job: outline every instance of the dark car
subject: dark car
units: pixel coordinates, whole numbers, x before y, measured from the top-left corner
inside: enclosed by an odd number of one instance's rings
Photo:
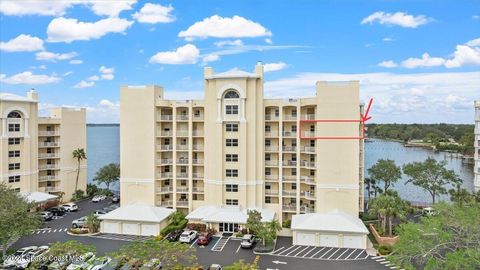
[[[166,237],[167,240],[171,242],[174,242],[179,240],[180,236],[181,235],[183,231],[182,230],[178,230],[176,231],[170,232]]]
[[[116,196],[111,197],[111,202],[114,203],[119,203],[120,201],[120,197],[115,195]]]
[[[207,232],[203,233],[202,233],[199,237],[197,241],[197,244],[200,245],[208,245],[212,239],[213,237],[214,236],[210,233],[205,233]]]
[[[62,207],[56,206],[58,207],[52,207],[46,210],[50,212],[55,216],[63,216],[65,213],[66,212],[64,208]]]

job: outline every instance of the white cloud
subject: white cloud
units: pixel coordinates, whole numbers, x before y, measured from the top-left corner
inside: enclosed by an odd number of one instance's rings
[[[360,24],[372,24],[375,22],[382,24],[391,25],[395,25],[407,28],[415,28],[419,26],[427,23],[432,20],[423,15],[414,16],[403,12],[390,13],[386,13],[382,11],[378,11],[370,15],[362,20]]]
[[[95,75],[88,77],[87,80],[92,81],[96,81],[100,80],[100,77],[96,75]]]
[[[472,19],[480,19],[480,15],[474,15],[473,14]]]
[[[384,42],[390,42],[394,41],[394,39],[389,37],[386,37],[382,39]]]
[[[279,62],[275,63],[268,63],[264,64],[264,72],[269,72],[278,71],[286,68],[287,66],[287,64],[283,62]]]
[[[243,40],[238,39],[236,40],[226,40],[218,41],[213,44],[217,47],[218,47],[233,46],[242,46],[244,45],[242,41]]]
[[[97,15],[104,16],[117,17],[122,11],[127,10],[131,10],[133,5],[138,1],[136,0],[122,0],[118,1],[112,0],[108,1],[102,0],[89,0],[91,1],[86,1],[86,4],[89,5],[90,9]]]
[[[65,72],[64,74],[61,75],[64,77],[71,75],[75,72],[72,71],[67,71],[69,72]]]
[[[159,4],[146,3],[140,10],[140,11],[133,14],[132,17],[141,23],[147,23],[151,24],[162,23],[169,23],[175,21],[175,17],[170,13],[175,9],[171,5],[167,6],[163,6]]]
[[[92,87],[96,84],[95,83],[94,81],[87,81],[83,80],[81,81],[74,86],[74,88],[87,88]]]
[[[113,17],[104,19],[94,22],[80,22],[76,19],[60,17],[61,18],[56,18],[51,21],[47,28],[48,42],[64,42],[69,43],[78,40],[83,40],[98,39],[109,33],[122,33],[133,24],[133,21]]]
[[[30,66],[29,69],[39,69],[43,70],[47,69],[47,66],[45,65],[41,65],[37,66]]]
[[[192,44],[187,44],[178,48],[174,51],[159,52],[150,58],[150,63],[165,64],[195,64],[200,56],[200,52],[196,46]]]
[[[476,39],[471,40],[465,43],[465,45],[472,47],[480,46],[480,38],[476,38]]]
[[[454,68],[461,67],[467,65],[480,65],[480,47],[471,47],[464,45],[457,45],[454,54],[454,58],[450,59],[445,62],[445,66],[448,68]]]
[[[101,74],[101,78],[107,80],[113,80],[114,78],[114,68],[106,68],[105,66],[101,66],[99,70],[99,71]]]
[[[99,103],[99,107],[105,108],[109,108],[110,109],[115,107],[118,106],[111,101],[106,99],[102,99]]]
[[[52,62],[64,60],[68,60],[73,58],[77,56],[79,54],[75,52],[63,53],[54,53],[46,51],[41,51],[43,52],[37,52],[36,54],[36,58],[37,60],[48,61],[52,61]]]
[[[268,44],[272,44],[274,42],[269,38],[265,38],[265,42]]]
[[[25,72],[18,73],[9,77],[5,74],[1,74],[0,77],[0,81],[7,84],[45,84],[56,83],[60,81],[62,79],[57,76],[53,75],[52,76],[46,75],[36,75],[29,71],[23,71]]]
[[[270,31],[260,24],[239,16],[227,17],[222,17],[218,15],[214,15],[210,17],[195,23],[186,30],[179,32],[178,37],[184,38],[189,41],[199,38],[206,38],[210,37],[221,38],[229,38],[252,37],[271,36],[272,34]]]
[[[212,62],[220,60],[220,59],[219,55],[215,54],[209,54],[207,55],[202,58],[202,62],[203,64],[207,64],[208,62]]]
[[[424,53],[421,58],[409,58],[403,61],[402,61],[401,65],[406,68],[410,68],[425,67],[431,67],[440,66],[444,64],[446,60],[440,57],[430,57],[429,53]]]
[[[378,66],[388,68],[394,68],[398,66],[395,62],[391,60],[386,60],[388,61],[383,61],[378,64]]]
[[[83,62],[83,60],[80,60],[77,59],[69,61],[70,64],[79,65],[77,64],[82,64]]]
[[[0,42],[0,50],[8,52],[29,52],[42,50],[44,49],[43,44],[43,40],[37,37],[33,37],[29,35],[21,34],[15,38],[10,40],[6,42]],[[0,6],[2,5],[1,3]]]

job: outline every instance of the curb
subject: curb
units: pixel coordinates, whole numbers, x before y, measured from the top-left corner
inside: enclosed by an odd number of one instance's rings
[[[68,229],[66,233],[68,234],[68,235],[81,237],[85,237],[94,236],[100,234],[100,232],[93,233],[79,234],[71,233]]]

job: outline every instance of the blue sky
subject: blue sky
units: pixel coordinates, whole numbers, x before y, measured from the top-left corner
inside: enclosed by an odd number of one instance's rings
[[[24,95],[27,90],[33,87],[39,92],[42,112],[53,106],[83,106],[88,108],[88,122],[118,122],[119,85],[158,84],[164,86],[167,99],[203,98],[202,68],[207,64],[219,72],[235,68],[251,71],[258,60],[266,65],[265,97],[300,97],[313,95],[315,80],[360,80],[362,100],[375,99],[372,110],[373,122],[430,123],[473,123],[473,99],[480,99],[480,3],[476,1],[235,1],[151,1],[126,0],[122,1],[90,0],[63,1],[1,0],[0,8],[0,91]]]

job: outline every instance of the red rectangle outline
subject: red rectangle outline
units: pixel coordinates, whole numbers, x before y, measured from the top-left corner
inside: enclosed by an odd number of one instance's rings
[[[330,120],[324,119],[304,120],[300,120],[299,135],[299,139],[312,140],[323,139],[327,140],[346,139],[365,139],[365,121],[363,117],[362,118],[357,120],[355,119],[339,119],[335,120],[335,119]],[[314,123],[318,122],[327,123],[360,123],[361,132],[361,136],[326,136],[310,137],[306,137],[302,136],[302,124],[303,122],[308,123]]]

